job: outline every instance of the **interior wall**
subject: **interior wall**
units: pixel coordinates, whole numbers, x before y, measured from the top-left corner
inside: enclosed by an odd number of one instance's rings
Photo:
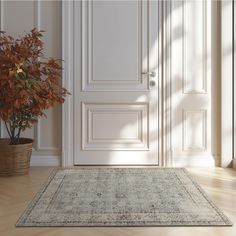
[[[205,57],[206,52],[208,56],[208,62],[211,60],[210,67],[202,67],[198,76],[198,80],[192,81],[188,79],[191,77],[184,77],[182,74],[185,62],[185,69],[194,67],[195,59],[191,52],[197,45],[202,46],[200,42],[204,39],[196,34],[196,44],[188,45],[187,49],[190,54],[187,56],[192,59],[188,61],[187,59],[181,56],[183,51],[179,51],[187,40],[183,26],[182,12],[184,8],[180,5],[187,1],[173,1],[172,18],[171,46],[173,46],[171,62],[172,76],[173,83],[172,88],[172,148],[171,152],[174,166],[181,165],[212,165],[215,160],[218,165],[220,161],[221,146],[220,139],[221,135],[220,130],[220,70],[220,38],[219,15],[220,9],[216,1],[212,1],[211,18],[208,14],[204,19],[209,27],[204,31],[208,38],[203,40],[208,40],[212,33],[212,45],[211,52],[202,50],[201,58]],[[1,8],[1,29],[14,36],[16,36],[35,27],[46,31],[44,39],[45,45],[45,55],[61,58],[61,2],[57,0],[46,1],[40,0],[28,1],[14,0],[0,0]],[[47,119],[42,118],[37,126],[25,132],[23,136],[34,138],[35,142],[32,163],[34,165],[57,165],[60,163],[61,149],[61,107],[57,106],[52,109],[46,111]],[[189,126],[190,122],[199,122],[198,127],[195,134],[191,129],[195,126]],[[199,26],[199,20],[201,16],[195,11],[195,21]],[[1,133],[1,137],[5,137],[6,133],[2,124]],[[196,135],[196,141],[192,139],[190,134]],[[198,34],[204,36],[202,29],[198,27],[201,32]],[[185,15],[187,12],[189,8],[185,8]],[[209,1],[201,0],[204,4]],[[184,87],[187,83],[189,83],[188,87]],[[188,135],[184,136],[187,131]],[[194,22],[190,20],[188,23]],[[187,26],[191,29],[191,25]],[[186,69],[185,72],[190,73]]]
[[[1,30],[5,31],[12,36],[18,36],[30,31],[32,28],[36,27],[37,29],[45,31],[43,39],[44,43],[44,54],[48,57],[52,57],[61,58],[61,1],[44,1],[40,0],[28,1],[22,1],[0,0],[1,12]],[[59,165],[61,153],[61,106],[59,104],[53,108],[46,111],[47,118],[41,118],[38,124],[33,128],[24,132],[21,136],[34,138],[34,149],[31,164],[34,165]],[[7,135],[3,126],[1,123],[1,137],[6,137]]]
[[[221,1],[221,49],[221,109],[221,135],[222,133],[221,142],[221,167],[232,167],[232,161],[234,154],[234,146],[233,141],[234,131],[233,124],[234,126],[233,99],[233,89],[234,85],[233,72],[233,15],[233,5],[234,1],[230,0]]]
[[[212,38],[211,40],[212,44],[212,97],[212,101],[211,106],[212,104],[213,121],[211,135],[213,137],[212,148],[212,154],[215,160],[215,165],[220,167],[221,163],[221,50],[219,50],[221,43],[221,6],[220,1],[213,1],[212,4],[212,30],[211,28]]]
[[[220,42],[221,35],[220,26],[220,5],[218,1],[208,1],[204,0],[194,1],[184,0],[182,1],[172,1],[171,8],[171,86],[172,90],[171,94],[172,104],[172,158],[173,166],[212,166],[220,164],[221,146],[221,118],[220,104],[221,99],[220,92],[221,65]]]
[[[233,152],[234,158],[233,163],[233,167],[236,171],[236,81],[235,83],[236,75],[236,4],[233,0],[233,25],[234,29],[233,42],[233,51],[234,49],[233,56],[233,64],[234,62],[233,69],[233,78],[234,84],[233,82],[234,88],[234,95],[233,93],[234,99],[234,154]]]

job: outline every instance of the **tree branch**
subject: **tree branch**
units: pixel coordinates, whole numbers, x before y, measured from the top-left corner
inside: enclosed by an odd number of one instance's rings
[[[7,125],[7,123],[8,122],[4,121],[7,132],[10,138],[11,138],[11,134]]]

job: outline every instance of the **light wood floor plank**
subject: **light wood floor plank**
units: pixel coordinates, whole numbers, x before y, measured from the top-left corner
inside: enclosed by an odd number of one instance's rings
[[[202,169],[194,168],[188,169],[195,180],[199,183],[209,196],[217,205],[235,224],[233,227],[97,227],[49,228],[16,228],[15,223],[26,207],[40,188],[52,170],[50,167],[32,167],[29,175],[27,176],[0,178],[0,235],[5,236],[88,236],[159,236],[157,235],[166,236],[236,236],[236,171],[229,169],[216,168],[206,169]]]

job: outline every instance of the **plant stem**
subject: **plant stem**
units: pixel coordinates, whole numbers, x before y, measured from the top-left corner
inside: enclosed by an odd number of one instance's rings
[[[7,132],[10,138],[11,138],[11,134],[7,125],[7,123],[8,122],[4,121]]]
[[[9,122],[9,128],[6,121],[4,121],[6,129],[10,139],[10,144],[16,144],[14,134],[15,131],[13,127],[12,129],[12,125],[9,121],[8,124]]]
[[[20,129],[19,127],[18,132],[16,136],[17,140],[18,145],[20,141],[21,128]]]

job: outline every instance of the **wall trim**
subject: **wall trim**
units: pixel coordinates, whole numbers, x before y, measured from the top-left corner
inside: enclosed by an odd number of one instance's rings
[[[172,163],[174,167],[206,167],[204,168],[219,166],[220,164],[220,156],[205,156],[199,155],[201,156],[175,156],[173,157],[173,161]]]
[[[221,2],[221,167],[231,167],[232,164],[234,147],[233,146],[234,134],[234,130],[233,123],[234,125],[233,116],[233,13],[233,0],[225,0]]]
[[[34,130],[34,142],[33,147],[34,145],[34,150],[38,152],[45,151],[49,151],[56,152],[60,151],[58,147],[43,147],[40,141],[41,127],[41,119],[43,118],[38,118],[38,121],[36,125],[35,124],[33,128]],[[41,27],[41,17],[42,9],[41,11],[42,5],[42,0],[35,0],[34,3],[34,26],[38,31],[42,30]],[[55,154],[57,153],[52,153]],[[60,51],[59,49],[58,51]]]
[[[34,26],[37,30],[41,30],[41,20],[40,16],[41,10],[41,0],[35,0],[34,3]],[[34,141],[33,145],[34,151],[38,151],[39,149],[39,134],[40,130],[39,127],[40,117],[38,120],[38,123],[34,125],[33,130],[34,128],[34,133],[33,138],[34,136]]]
[[[233,159],[233,169],[236,170],[236,159]]]
[[[0,30],[3,31],[4,30],[3,23],[4,19],[3,18],[3,0],[0,0]]]
[[[31,158],[31,162],[30,165],[33,166],[61,166],[61,156],[57,155],[59,156],[50,155],[44,156],[46,155],[35,155],[33,154]]]
[[[3,31],[4,30],[3,25],[3,2],[4,1],[0,0],[0,30]],[[3,123],[0,119],[0,138],[3,138]]]
[[[34,3],[34,26],[37,30],[41,30],[41,0],[35,0]]]
[[[171,137],[171,86],[171,47],[170,43],[171,33],[171,18],[170,14],[171,8],[171,1],[159,1],[159,21],[160,23],[159,27],[161,31],[159,40],[160,48],[159,54],[160,62],[160,73],[159,78],[160,82],[159,87],[159,125],[160,123],[159,130],[160,134],[159,149],[160,151],[159,156],[159,160],[160,166],[172,166]]]
[[[235,83],[236,75],[235,77],[236,73],[236,4],[234,0],[233,2],[233,84],[234,88],[233,93],[234,98],[233,103],[233,110],[234,110],[233,114],[233,118],[234,126],[233,124],[234,134],[233,140],[234,142],[234,151],[233,155],[234,161],[233,159],[233,164],[235,167],[236,170],[236,132],[235,134],[236,130],[236,81]]]
[[[35,151],[39,152],[42,151],[49,151],[56,152],[60,151],[60,148],[59,148],[55,146],[51,146],[47,147],[48,146],[42,146],[41,141],[40,143],[41,130],[40,125],[41,127],[41,118],[39,118],[37,123],[34,128],[34,147]]]
[[[70,167],[74,165],[74,104],[74,93],[73,89],[74,79],[74,54],[73,56],[74,44],[73,40],[74,26],[73,22],[74,16],[74,1],[62,0],[62,50],[63,68],[64,68],[62,76],[62,85],[68,89],[72,94],[66,98],[65,102],[62,106],[62,167]]]

